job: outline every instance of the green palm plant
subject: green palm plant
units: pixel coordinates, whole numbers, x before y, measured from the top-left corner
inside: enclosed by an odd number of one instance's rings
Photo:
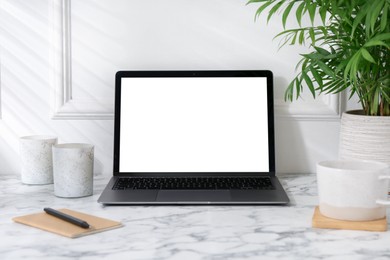
[[[302,58],[296,66],[301,69],[298,74],[289,84],[285,93],[285,100],[292,100],[299,97],[303,89],[304,82],[314,97],[321,93],[338,93],[349,88],[351,97],[357,95],[366,115],[381,116],[390,116],[390,21],[389,16],[390,0],[251,0],[247,3],[255,3],[260,4],[255,16],[256,18],[268,10],[267,23],[274,14],[280,14],[284,30],[274,37],[281,37],[280,46],[310,43],[311,53],[301,54]],[[286,29],[286,23],[289,16],[294,13],[300,28]],[[310,18],[310,26],[301,26],[305,14]]]

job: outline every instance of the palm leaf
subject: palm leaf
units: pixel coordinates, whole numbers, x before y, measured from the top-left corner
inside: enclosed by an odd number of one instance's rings
[[[282,18],[282,22],[284,30],[286,27],[286,22],[292,8],[295,4],[294,0],[293,2],[292,2],[288,5],[283,13]]]
[[[255,19],[256,20],[266,8],[272,4],[273,4],[274,0],[268,0],[270,1],[265,1],[265,3],[260,6],[257,10],[256,12]]]
[[[366,60],[375,64],[376,63],[374,59],[370,53],[364,48],[362,48],[361,51],[363,58],[367,59]]]
[[[304,2],[302,2],[298,7],[296,11],[296,18],[299,25],[300,27],[301,25],[302,15],[303,15],[305,11],[306,3]]]
[[[280,2],[275,4],[270,10],[268,13],[267,22],[268,23],[270,19],[276,12],[284,3],[284,1],[280,1]]]

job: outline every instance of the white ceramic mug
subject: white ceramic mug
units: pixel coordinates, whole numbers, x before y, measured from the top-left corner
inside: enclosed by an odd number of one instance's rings
[[[59,197],[71,198],[89,196],[93,194],[93,175],[94,153],[94,146],[90,144],[72,143],[68,143],[66,144],[58,144],[53,146],[53,162],[54,184],[54,194]]]
[[[387,200],[390,175],[390,168],[388,164],[379,162],[356,160],[337,160],[333,161],[324,161],[317,164],[317,178],[319,198],[319,207],[321,214],[328,217],[342,220],[357,221],[366,221],[384,218],[386,214],[386,205],[390,205],[390,202]]]
[[[29,184],[49,184],[53,183],[53,175],[52,152],[52,145],[57,144],[57,137],[52,136],[40,135],[34,135],[28,136],[20,137],[20,150],[21,172],[21,179],[22,183]]]

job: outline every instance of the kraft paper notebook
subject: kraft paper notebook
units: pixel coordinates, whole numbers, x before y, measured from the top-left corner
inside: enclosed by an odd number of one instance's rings
[[[116,228],[123,226],[120,222],[98,217],[83,213],[66,209],[57,210],[83,220],[84,220],[90,224],[91,228],[85,229],[50,215],[44,212],[32,214],[27,215],[13,218],[13,221],[41,229],[47,231],[71,238],[75,238],[92,234]]]

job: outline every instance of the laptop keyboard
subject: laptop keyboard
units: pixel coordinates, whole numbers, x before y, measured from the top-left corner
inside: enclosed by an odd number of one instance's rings
[[[270,190],[275,189],[269,177],[133,177],[129,178],[123,177],[117,180],[113,187],[113,190],[141,189],[166,190],[198,189],[217,190],[219,189],[224,190],[230,189],[243,190]]]

